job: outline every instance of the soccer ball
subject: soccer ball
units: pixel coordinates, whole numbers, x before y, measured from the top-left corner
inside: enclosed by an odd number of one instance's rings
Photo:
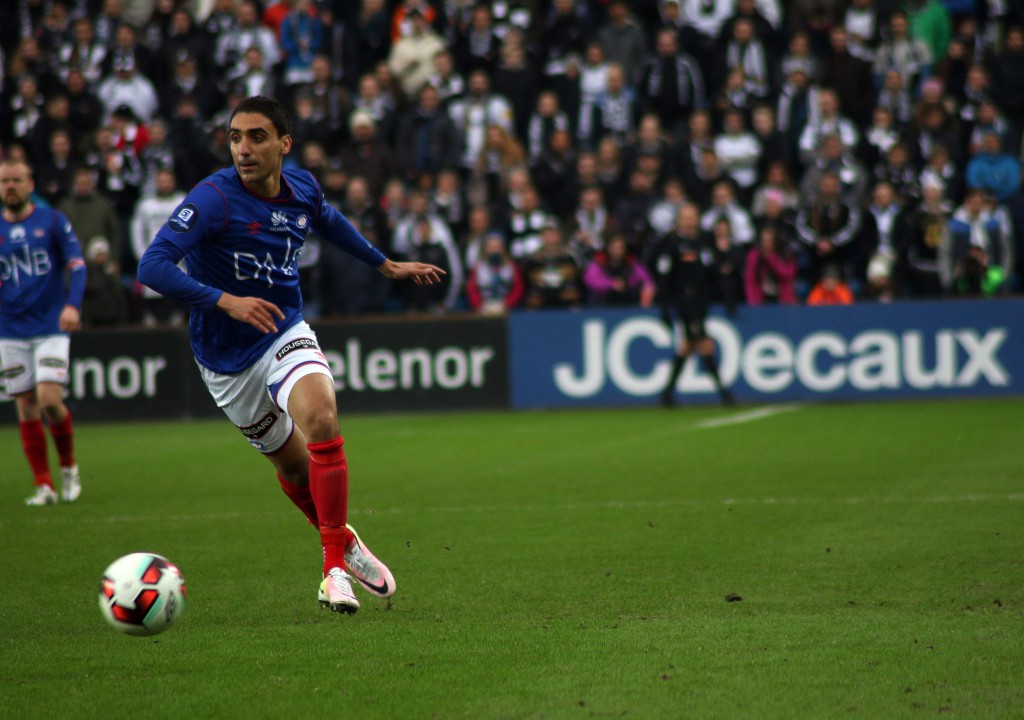
[[[147,636],[164,632],[180,615],[185,607],[186,586],[180,570],[164,557],[153,553],[137,552],[122,557],[113,562],[105,571],[101,581],[98,598],[101,611],[108,623],[117,630],[130,635]]]

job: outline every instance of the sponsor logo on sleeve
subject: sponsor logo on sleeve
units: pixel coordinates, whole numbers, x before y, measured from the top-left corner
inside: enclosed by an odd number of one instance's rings
[[[39,365],[42,367],[62,369],[67,368],[68,364],[64,359],[57,357],[44,357],[39,360]]]
[[[180,208],[169,220],[168,225],[172,231],[180,233],[189,232],[194,228],[199,216],[198,208],[193,203],[188,203]]]

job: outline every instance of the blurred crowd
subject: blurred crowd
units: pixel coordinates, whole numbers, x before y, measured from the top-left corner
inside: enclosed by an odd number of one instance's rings
[[[136,260],[190,187],[208,174],[231,163],[226,121],[238,100],[256,94],[276,96],[293,112],[295,146],[287,161],[312,171],[332,201],[367,238],[392,257],[435,263],[448,271],[443,286],[397,286],[313,236],[300,262],[307,318],[380,313],[506,312],[518,308],[653,305],[660,293],[654,248],[698,223],[714,297],[731,311],[742,304],[819,304],[1016,293],[1024,276],[1024,194],[1020,183],[1024,126],[1024,1],[1012,0],[275,0],[5,0],[0,7],[0,154],[25,158],[34,170],[37,200],[64,210],[76,230],[90,265],[84,320],[93,327],[126,323],[181,324],[186,311],[134,282]]]

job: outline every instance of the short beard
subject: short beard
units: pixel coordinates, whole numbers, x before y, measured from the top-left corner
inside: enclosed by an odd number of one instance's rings
[[[30,200],[26,199],[13,204],[4,201],[4,208],[14,216],[19,216],[29,204]]]

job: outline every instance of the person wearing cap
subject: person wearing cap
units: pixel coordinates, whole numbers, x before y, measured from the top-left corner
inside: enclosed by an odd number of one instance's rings
[[[398,175],[399,167],[393,151],[379,136],[376,123],[372,115],[365,110],[357,110],[350,115],[349,125],[352,139],[343,146],[340,154],[343,168],[352,176],[358,175],[363,177],[369,185],[371,194],[375,197],[379,197],[388,179]]]
[[[85,255],[87,270],[87,279],[82,308],[82,325],[84,329],[119,326],[126,322],[128,318],[127,300],[121,281],[118,265],[112,260],[110,243],[102,235],[91,238],[86,244]]]

